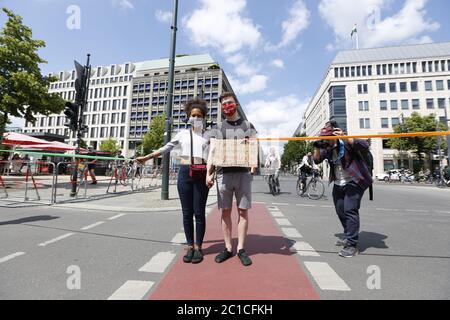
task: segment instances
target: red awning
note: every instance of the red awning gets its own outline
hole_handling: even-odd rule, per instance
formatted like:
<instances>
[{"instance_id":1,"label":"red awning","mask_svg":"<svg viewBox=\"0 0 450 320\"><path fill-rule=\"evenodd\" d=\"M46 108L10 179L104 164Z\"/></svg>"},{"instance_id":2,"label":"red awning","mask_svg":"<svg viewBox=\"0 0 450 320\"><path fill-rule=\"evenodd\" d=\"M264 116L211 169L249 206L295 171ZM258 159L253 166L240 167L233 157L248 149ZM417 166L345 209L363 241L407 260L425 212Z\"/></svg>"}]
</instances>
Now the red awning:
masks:
<instances>
[{"instance_id":1,"label":"red awning","mask_svg":"<svg viewBox=\"0 0 450 320\"><path fill-rule=\"evenodd\" d=\"M59 142L53 141L55 142L48 142L44 144L24 145L20 145L21 149L32 149L48 151L72 151L76 149L76 147L74 146Z\"/></svg>"},{"instance_id":2,"label":"red awning","mask_svg":"<svg viewBox=\"0 0 450 320\"><path fill-rule=\"evenodd\" d=\"M49 142L45 140L36 138L23 134L12 132L8 132L3 134L3 139L4 137L2 144L7 145L28 145L44 144L48 144Z\"/></svg>"}]
</instances>

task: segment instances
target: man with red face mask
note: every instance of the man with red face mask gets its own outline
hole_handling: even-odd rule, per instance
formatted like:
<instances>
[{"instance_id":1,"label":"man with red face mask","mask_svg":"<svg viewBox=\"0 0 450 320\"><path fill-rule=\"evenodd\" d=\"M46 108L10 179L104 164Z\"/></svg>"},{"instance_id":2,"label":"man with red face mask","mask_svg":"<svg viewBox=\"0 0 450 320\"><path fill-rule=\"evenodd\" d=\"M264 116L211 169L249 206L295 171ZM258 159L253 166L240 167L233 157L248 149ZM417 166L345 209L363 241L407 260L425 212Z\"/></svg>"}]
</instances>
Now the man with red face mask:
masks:
<instances>
[{"instance_id":1,"label":"man with red face mask","mask_svg":"<svg viewBox=\"0 0 450 320\"><path fill-rule=\"evenodd\" d=\"M248 227L248 211L251 207L251 188L253 177L252 175L256 172L256 168L233 167L222 167L214 168L212 165L212 149L210 149L210 155L208 161L208 171L206 184L210 187L214 184L214 176L216 175L218 194L218 205L222 212L222 221L221 221L225 244L225 248L215 259L216 263L221 263L227 260L233 256L232 243L231 239L232 223L231 214L234 194L236 199L239 217L238 224L238 241L237 254L241 262L245 266L250 266L252 262L244 248ZM256 138L256 131L253 125L249 122L239 117L237 110L238 106L236 97L233 93L225 92L219 98L222 107L222 111L226 119L215 128L211 130L211 137L218 139L241 139Z\"/></svg>"}]
</instances>

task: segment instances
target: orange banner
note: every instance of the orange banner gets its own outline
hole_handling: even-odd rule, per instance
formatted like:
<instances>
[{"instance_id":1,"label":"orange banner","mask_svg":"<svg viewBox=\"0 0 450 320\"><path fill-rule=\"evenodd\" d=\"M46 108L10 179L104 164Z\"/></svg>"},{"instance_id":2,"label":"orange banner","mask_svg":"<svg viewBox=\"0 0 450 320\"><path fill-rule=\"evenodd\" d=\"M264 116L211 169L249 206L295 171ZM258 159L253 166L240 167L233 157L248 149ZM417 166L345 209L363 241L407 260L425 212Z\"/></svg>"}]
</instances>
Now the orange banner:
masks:
<instances>
[{"instance_id":1,"label":"orange banner","mask_svg":"<svg viewBox=\"0 0 450 320\"><path fill-rule=\"evenodd\" d=\"M383 134L357 135L345 136L335 136L313 137L288 137L282 138L284 137L276 138L259 138L256 140L263 141L298 141L321 140L326 140L349 139L362 139L381 138L385 139L396 138L421 137L443 136L450 135L450 131L442 131L440 132L419 132L405 133Z\"/></svg>"}]
</instances>

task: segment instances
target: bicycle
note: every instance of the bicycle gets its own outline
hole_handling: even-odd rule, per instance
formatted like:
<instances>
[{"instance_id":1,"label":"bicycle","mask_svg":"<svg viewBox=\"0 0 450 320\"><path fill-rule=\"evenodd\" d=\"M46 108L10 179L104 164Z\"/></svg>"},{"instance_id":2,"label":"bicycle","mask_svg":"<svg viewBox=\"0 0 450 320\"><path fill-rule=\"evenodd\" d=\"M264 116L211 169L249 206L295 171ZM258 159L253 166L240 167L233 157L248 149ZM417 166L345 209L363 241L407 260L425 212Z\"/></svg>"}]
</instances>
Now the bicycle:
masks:
<instances>
[{"instance_id":1,"label":"bicycle","mask_svg":"<svg viewBox=\"0 0 450 320\"><path fill-rule=\"evenodd\" d=\"M306 193L309 199L314 200L318 200L322 198L325 192L325 187L322 181L320 180L318 172L314 170L311 178L304 188L302 185L302 182L300 178L297 182L297 187L296 185L297 193L298 195L302 197Z\"/></svg>"},{"instance_id":2,"label":"bicycle","mask_svg":"<svg viewBox=\"0 0 450 320\"><path fill-rule=\"evenodd\" d=\"M268 181L270 192L273 196L279 195L280 193L280 189L275 179L275 174L270 174L268 177Z\"/></svg>"}]
</instances>

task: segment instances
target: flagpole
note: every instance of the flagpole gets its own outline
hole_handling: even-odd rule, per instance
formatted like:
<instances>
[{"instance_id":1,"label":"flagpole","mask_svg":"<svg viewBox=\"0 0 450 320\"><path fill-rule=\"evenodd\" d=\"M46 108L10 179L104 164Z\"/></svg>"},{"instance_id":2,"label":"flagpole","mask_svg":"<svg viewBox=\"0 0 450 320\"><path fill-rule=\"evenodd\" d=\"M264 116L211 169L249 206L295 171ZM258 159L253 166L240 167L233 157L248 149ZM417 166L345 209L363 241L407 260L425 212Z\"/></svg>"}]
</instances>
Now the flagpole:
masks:
<instances>
[{"instance_id":1,"label":"flagpole","mask_svg":"<svg viewBox=\"0 0 450 320\"><path fill-rule=\"evenodd\" d=\"M356 35L356 49L359 50L359 35L357 30Z\"/></svg>"}]
</instances>

